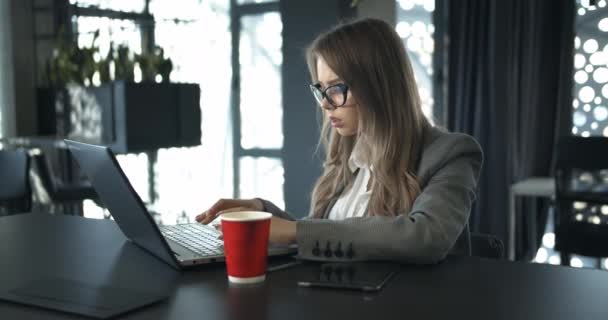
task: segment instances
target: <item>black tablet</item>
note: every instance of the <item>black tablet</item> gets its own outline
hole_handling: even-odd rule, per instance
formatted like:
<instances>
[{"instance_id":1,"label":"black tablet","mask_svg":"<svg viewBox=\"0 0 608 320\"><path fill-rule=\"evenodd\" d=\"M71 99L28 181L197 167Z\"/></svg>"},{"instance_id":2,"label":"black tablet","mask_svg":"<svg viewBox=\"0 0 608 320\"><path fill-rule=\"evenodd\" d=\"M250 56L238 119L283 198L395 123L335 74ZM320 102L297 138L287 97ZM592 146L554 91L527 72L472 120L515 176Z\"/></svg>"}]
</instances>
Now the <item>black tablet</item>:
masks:
<instances>
[{"instance_id":1,"label":"black tablet","mask_svg":"<svg viewBox=\"0 0 608 320\"><path fill-rule=\"evenodd\" d=\"M360 290L369 292L372 291L379 291L399 269L397 264L374 262L360 262L356 263L330 263L322 264L312 272L308 274L303 278L298 280L298 285L302 287L322 287L342 289Z\"/></svg>"}]
</instances>

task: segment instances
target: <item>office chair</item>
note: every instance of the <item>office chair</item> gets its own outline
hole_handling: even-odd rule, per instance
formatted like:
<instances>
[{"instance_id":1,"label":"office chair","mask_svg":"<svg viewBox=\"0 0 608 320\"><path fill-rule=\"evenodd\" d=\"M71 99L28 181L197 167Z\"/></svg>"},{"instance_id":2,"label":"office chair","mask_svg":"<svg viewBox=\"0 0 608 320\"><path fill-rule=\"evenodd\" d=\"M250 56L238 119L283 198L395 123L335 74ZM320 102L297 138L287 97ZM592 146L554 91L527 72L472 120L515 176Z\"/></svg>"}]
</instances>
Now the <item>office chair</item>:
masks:
<instances>
[{"instance_id":1,"label":"office chair","mask_svg":"<svg viewBox=\"0 0 608 320\"><path fill-rule=\"evenodd\" d=\"M97 194L91 184L87 181L66 182L59 178L52 168L47 157L43 151L33 155L33 161L38 175L53 205L58 206L60 211L65 214L82 215L83 213L82 203L84 199L89 199L99 203Z\"/></svg>"},{"instance_id":2,"label":"office chair","mask_svg":"<svg viewBox=\"0 0 608 320\"><path fill-rule=\"evenodd\" d=\"M594 257L608 257L608 138L598 137L591 137L587 138L568 136L560 139L557 146L556 163L556 244L556 250L560 252L562 265L569 265L571 253Z\"/></svg>"},{"instance_id":3,"label":"office chair","mask_svg":"<svg viewBox=\"0 0 608 320\"><path fill-rule=\"evenodd\" d=\"M26 151L22 150L0 150L0 214L8 214L26 212L30 211L32 203L31 190L29 175L30 160Z\"/></svg>"}]
</instances>

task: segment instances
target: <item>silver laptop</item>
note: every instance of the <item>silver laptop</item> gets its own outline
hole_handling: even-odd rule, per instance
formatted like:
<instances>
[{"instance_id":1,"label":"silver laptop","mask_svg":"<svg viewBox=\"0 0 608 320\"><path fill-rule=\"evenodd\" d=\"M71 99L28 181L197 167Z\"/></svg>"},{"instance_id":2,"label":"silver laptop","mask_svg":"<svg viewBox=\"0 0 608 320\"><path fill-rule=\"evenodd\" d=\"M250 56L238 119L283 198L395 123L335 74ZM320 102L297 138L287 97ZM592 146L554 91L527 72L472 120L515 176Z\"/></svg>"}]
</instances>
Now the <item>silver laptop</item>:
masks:
<instances>
[{"instance_id":1,"label":"silver laptop","mask_svg":"<svg viewBox=\"0 0 608 320\"><path fill-rule=\"evenodd\" d=\"M119 227L127 238L137 245L175 268L190 266L220 261L224 261L223 241L219 238L220 234L215 228L197 223L183 224L172 226L157 226L138 195L123 172L112 151L107 147L92 145L68 140L64 140L80 167L87 175L101 200L109 210ZM282 255L295 253L295 247L269 246L269 255Z\"/></svg>"}]
</instances>

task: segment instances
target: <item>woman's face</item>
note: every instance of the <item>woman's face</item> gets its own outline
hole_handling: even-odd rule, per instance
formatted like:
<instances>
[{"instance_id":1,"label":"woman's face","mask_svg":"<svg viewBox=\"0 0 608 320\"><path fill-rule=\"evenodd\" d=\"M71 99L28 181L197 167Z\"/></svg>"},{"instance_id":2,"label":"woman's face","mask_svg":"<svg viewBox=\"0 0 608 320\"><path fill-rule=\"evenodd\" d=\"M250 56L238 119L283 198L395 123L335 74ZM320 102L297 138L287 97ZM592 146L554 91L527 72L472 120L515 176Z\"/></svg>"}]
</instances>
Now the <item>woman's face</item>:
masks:
<instances>
[{"instance_id":1,"label":"woman's face","mask_svg":"<svg viewBox=\"0 0 608 320\"><path fill-rule=\"evenodd\" d=\"M332 127L342 136L352 136L357 134L359 117L357 104L349 89L348 91L346 101L342 106L336 108L329 103L327 99L323 99L320 104L324 111L324 112L331 122ZM318 83L322 91L329 87L338 84L345 84L326 63L322 57L317 58L317 71Z\"/></svg>"}]
</instances>

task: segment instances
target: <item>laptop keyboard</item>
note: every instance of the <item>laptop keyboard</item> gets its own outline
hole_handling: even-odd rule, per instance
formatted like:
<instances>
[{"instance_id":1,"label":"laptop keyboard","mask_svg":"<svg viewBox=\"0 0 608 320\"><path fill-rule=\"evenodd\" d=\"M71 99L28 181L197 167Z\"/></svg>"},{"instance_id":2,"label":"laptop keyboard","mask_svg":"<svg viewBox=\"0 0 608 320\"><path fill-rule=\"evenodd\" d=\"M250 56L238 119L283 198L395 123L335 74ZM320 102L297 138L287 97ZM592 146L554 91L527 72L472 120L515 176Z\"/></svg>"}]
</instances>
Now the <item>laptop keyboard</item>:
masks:
<instances>
[{"instance_id":1,"label":"laptop keyboard","mask_svg":"<svg viewBox=\"0 0 608 320\"><path fill-rule=\"evenodd\" d=\"M196 223L190 224L183 224L163 226L160 228L163 235L167 238L203 256L224 255L223 244L223 240L218 238L220 233L208 226L206 226Z\"/></svg>"}]
</instances>

